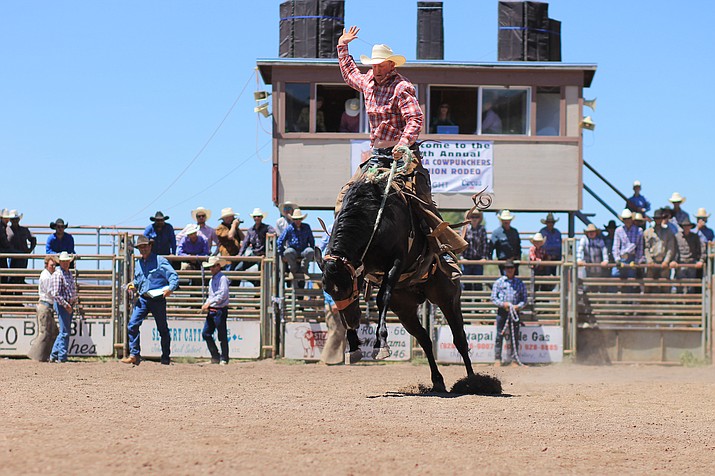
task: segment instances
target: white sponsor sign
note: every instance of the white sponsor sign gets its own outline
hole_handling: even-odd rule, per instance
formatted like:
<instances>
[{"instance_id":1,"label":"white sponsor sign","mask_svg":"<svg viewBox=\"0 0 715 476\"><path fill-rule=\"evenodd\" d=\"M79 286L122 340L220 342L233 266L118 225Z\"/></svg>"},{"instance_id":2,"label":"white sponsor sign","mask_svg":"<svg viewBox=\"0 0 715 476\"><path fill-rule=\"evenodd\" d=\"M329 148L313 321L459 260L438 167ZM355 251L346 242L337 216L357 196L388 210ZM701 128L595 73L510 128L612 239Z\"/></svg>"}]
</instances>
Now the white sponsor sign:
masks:
<instances>
[{"instance_id":1,"label":"white sponsor sign","mask_svg":"<svg viewBox=\"0 0 715 476\"><path fill-rule=\"evenodd\" d=\"M171 339L171 357L187 357L210 358L210 354L202 333L205 320L186 319L174 320L169 319L168 323ZM242 358L255 359L260 357L261 340L260 335L260 322L256 320L238 321L228 320L227 325L227 331L229 346L229 358ZM149 357L161 357L161 340L154 319L148 318L142 323L140 334L141 355ZM221 350L216 331L213 336L219 350Z\"/></svg>"},{"instance_id":2,"label":"white sponsor sign","mask_svg":"<svg viewBox=\"0 0 715 476\"><path fill-rule=\"evenodd\" d=\"M112 320L107 318L74 318L71 325L68 352L70 356L112 356L113 350L114 333ZM0 318L0 356L26 356L37 334L37 322L35 318Z\"/></svg>"},{"instance_id":3,"label":"white sponsor sign","mask_svg":"<svg viewBox=\"0 0 715 476\"><path fill-rule=\"evenodd\" d=\"M314 361L319 360L327 337L327 327L325 323L294 322L285 324L284 349L284 358ZM392 361L406 361L411 359L411 342L410 335L401 324L391 324L387 323L388 342L391 352L391 356L385 360ZM361 349L363 353L363 360L372 360L373 347L375 340L376 324L361 325L358 331L358 336L361 341Z\"/></svg>"},{"instance_id":4,"label":"white sponsor sign","mask_svg":"<svg viewBox=\"0 0 715 476\"><path fill-rule=\"evenodd\" d=\"M544 363L561 362L563 358L563 329L559 326L522 326L520 330L519 351L520 360L525 363ZM494 361L495 349L495 326L464 326L470 350L470 357L474 363L489 363ZM437 360L442 363L462 363L462 359L453 343L453 336L451 330L448 326L440 326L438 330L438 343ZM507 356L512 344L503 340L502 357Z\"/></svg>"},{"instance_id":5,"label":"white sponsor sign","mask_svg":"<svg viewBox=\"0 0 715 476\"><path fill-rule=\"evenodd\" d=\"M430 173L433 193L467 193L471 194L485 190L486 194L493 192L493 141L442 141L438 142L425 142L419 147L423 158L423 165ZM351 160L352 172L369 157L369 141L351 141Z\"/></svg>"}]
</instances>

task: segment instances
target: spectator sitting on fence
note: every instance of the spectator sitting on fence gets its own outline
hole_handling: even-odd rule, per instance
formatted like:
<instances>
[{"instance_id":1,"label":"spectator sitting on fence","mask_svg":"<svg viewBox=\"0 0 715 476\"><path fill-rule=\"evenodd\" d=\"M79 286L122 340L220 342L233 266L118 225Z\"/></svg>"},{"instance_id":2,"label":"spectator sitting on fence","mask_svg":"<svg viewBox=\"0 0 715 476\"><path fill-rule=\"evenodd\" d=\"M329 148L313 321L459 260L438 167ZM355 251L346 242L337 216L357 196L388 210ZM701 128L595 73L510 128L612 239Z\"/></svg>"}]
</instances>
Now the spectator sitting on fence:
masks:
<instances>
[{"instance_id":1,"label":"spectator sitting on fence","mask_svg":"<svg viewBox=\"0 0 715 476\"><path fill-rule=\"evenodd\" d=\"M643 234L644 242L644 251L647 265L660 265L660 267L649 266L646 273L647 277L655 280L669 277L671 263L675 264L675 260L677 252L675 237L670 229L667 225L665 215L662 209L659 209L654 212L654 217L653 226L647 229ZM654 286L647 288L647 292L658 293L666 291L663 287Z\"/></svg>"},{"instance_id":2,"label":"spectator sitting on fence","mask_svg":"<svg viewBox=\"0 0 715 476\"><path fill-rule=\"evenodd\" d=\"M646 221L643 215L639 212L634 212L633 215L634 224L643 230L645 229L646 225Z\"/></svg>"},{"instance_id":3,"label":"spectator sitting on fence","mask_svg":"<svg viewBox=\"0 0 715 476\"><path fill-rule=\"evenodd\" d=\"M339 129L340 132L354 133L359 132L360 114L360 102L358 98L352 98L345 101L345 109L342 114Z\"/></svg>"},{"instance_id":4,"label":"spectator sitting on fence","mask_svg":"<svg viewBox=\"0 0 715 476\"><path fill-rule=\"evenodd\" d=\"M625 208L629 209L634 213L640 213L644 216L651 210L651 205L649 201L645 197L640 194L641 190L641 185L640 181L636 180L633 184L633 189L634 193L626 202Z\"/></svg>"},{"instance_id":5,"label":"spectator sitting on fence","mask_svg":"<svg viewBox=\"0 0 715 476\"><path fill-rule=\"evenodd\" d=\"M521 256L521 243L518 230L511 226L511 222L515 217L510 211L505 209L500 212L497 217L501 222L501 226L497 228L492 232L491 241L491 246L495 253L497 260L505 260L510 259L515 260L519 260ZM502 276L504 273L504 268L502 264L499 266ZM518 266L515 266L515 272L518 276Z\"/></svg>"},{"instance_id":6,"label":"spectator sitting on fence","mask_svg":"<svg viewBox=\"0 0 715 476\"><path fill-rule=\"evenodd\" d=\"M475 210L469 216L465 215L466 219L471 221L462 228L462 237L469 244L462 254L463 260L478 261L484 261L490 257L490 243L487 237L487 233L483 223L483 215L481 211ZM463 275L482 276L484 269L484 264L462 264ZM484 288L481 283L463 283L465 290L471 290L480 291Z\"/></svg>"},{"instance_id":7,"label":"spectator sitting on fence","mask_svg":"<svg viewBox=\"0 0 715 476\"><path fill-rule=\"evenodd\" d=\"M680 227L677 224L673 219L673 209L667 206L662 208L662 211L668 227L670 229L674 236L680 231Z\"/></svg>"},{"instance_id":8,"label":"spectator sitting on fence","mask_svg":"<svg viewBox=\"0 0 715 476\"><path fill-rule=\"evenodd\" d=\"M248 229L239 251L239 255L247 257L248 253L253 256L265 256L266 246L266 240L267 234L276 234L276 230L271 226L262 222L266 215L260 208L255 208L250 215L254 219L254 224ZM256 264L260 267L260 264L252 261L241 261L236 269L239 271L244 271Z\"/></svg>"},{"instance_id":9,"label":"spectator sitting on fence","mask_svg":"<svg viewBox=\"0 0 715 476\"><path fill-rule=\"evenodd\" d=\"M594 267L586 267L585 264L600 264L605 267L609 261L609 253L604 239L595 225L591 223L584 230L584 235L579 241L577 252L577 264L582 267L578 270L580 278L589 277L604 277L606 268ZM612 222L615 228L615 222Z\"/></svg>"},{"instance_id":10,"label":"spectator sitting on fence","mask_svg":"<svg viewBox=\"0 0 715 476\"><path fill-rule=\"evenodd\" d=\"M178 289L179 281L177 273L165 258L152 253L152 242L145 236L141 235L137 239L136 246L140 253L140 258L135 266L134 281L127 286L127 293L132 296L136 294L137 300L127 326L129 351L129 355L123 358L120 362L137 365L141 362L140 341L140 326L150 312L154 318L157 330L160 336L161 354L161 364L170 365L170 350L171 337L167 322L166 309L166 298Z\"/></svg>"},{"instance_id":11,"label":"spectator sitting on fence","mask_svg":"<svg viewBox=\"0 0 715 476\"><path fill-rule=\"evenodd\" d=\"M527 302L527 291L523 282L515 276L516 268L512 260L507 260L503 266L505 274L496 280L492 289L491 300L497 308L495 343L495 366L500 366L502 362L502 344L504 336L509 334L509 320L513 322L515 330L514 338L510 343L516 342L517 346L520 339L520 318L519 311L523 309ZM518 348L511 344L511 355L503 362L507 364L517 359Z\"/></svg>"},{"instance_id":12,"label":"spectator sitting on fence","mask_svg":"<svg viewBox=\"0 0 715 476\"><path fill-rule=\"evenodd\" d=\"M696 227L697 233L701 240L706 243L711 242L715 240L715 235L712 229L707 226L707 221L710 215L707 213L705 208L699 208L695 216L697 219L697 223Z\"/></svg>"},{"instance_id":13,"label":"spectator sitting on fence","mask_svg":"<svg viewBox=\"0 0 715 476\"><path fill-rule=\"evenodd\" d=\"M685 218L689 220L689 214L682 209L681 206L686 200L686 198L682 196L677 192L674 192L669 199L673 206L671 222L675 225L679 227L681 222L685 221Z\"/></svg>"},{"instance_id":14,"label":"spectator sitting on fence","mask_svg":"<svg viewBox=\"0 0 715 476\"><path fill-rule=\"evenodd\" d=\"M146 227L143 234L153 242L152 252L158 255L176 255L177 241L174 228L168 221L170 217L164 215L161 211L157 211L154 216L148 218L153 223Z\"/></svg>"},{"instance_id":15,"label":"spectator sitting on fence","mask_svg":"<svg viewBox=\"0 0 715 476\"><path fill-rule=\"evenodd\" d=\"M293 212L299 206L292 202L287 201L279 205L280 212L281 210L281 215L276 222L275 230L278 237L280 237L288 226L292 221L291 216Z\"/></svg>"},{"instance_id":16,"label":"spectator sitting on fence","mask_svg":"<svg viewBox=\"0 0 715 476\"><path fill-rule=\"evenodd\" d=\"M49 255L44 258L45 267L40 275L38 283L38 292L39 296L36 313L37 313L37 335L32 342L30 350L28 352L28 357L36 361L45 362L49 360L54 342L59 333L58 325L55 321L53 312L54 304L51 281L57 265L56 256Z\"/></svg>"},{"instance_id":17,"label":"spectator sitting on fence","mask_svg":"<svg viewBox=\"0 0 715 476\"><path fill-rule=\"evenodd\" d=\"M535 275L544 275L548 274L546 267L539 264L538 263L547 259L547 255L545 245L545 240L541 233L538 232L530 238L531 245L529 251L529 262L538 264L532 264Z\"/></svg>"},{"instance_id":18,"label":"spectator sitting on fence","mask_svg":"<svg viewBox=\"0 0 715 476\"><path fill-rule=\"evenodd\" d=\"M221 210L220 223L215 230L219 243L218 250L218 254L222 256L235 256L239 255L241 244L244 238L244 234L240 229L240 224L243 223L238 214L234 212L232 208L228 207ZM238 264L238 262L231 262L228 267L233 270Z\"/></svg>"},{"instance_id":19,"label":"spectator sitting on fence","mask_svg":"<svg viewBox=\"0 0 715 476\"><path fill-rule=\"evenodd\" d=\"M49 236L46 242L46 254L57 254L63 251L65 251L71 254L75 254L74 239L72 235L65 232L67 226L62 218L58 218L57 220L50 223L48 226L56 232Z\"/></svg>"},{"instance_id":20,"label":"spectator sitting on fence","mask_svg":"<svg viewBox=\"0 0 715 476\"><path fill-rule=\"evenodd\" d=\"M227 332L227 323L229 300L229 279L220 271L225 264L217 256L213 256L203 263L203 267L209 269L212 276L209 285L208 297L201 309L207 313L202 335L206 343L211 356L211 363L225 365L229 363L229 342ZM220 354L213 337L214 331L218 331L218 336L221 346Z\"/></svg>"},{"instance_id":21,"label":"spectator sitting on fence","mask_svg":"<svg viewBox=\"0 0 715 476\"><path fill-rule=\"evenodd\" d=\"M10 244L12 253L23 254L29 254L33 252L37 244L37 240L32 234L28 228L19 224L24 214L19 214L17 210L11 210L7 216L10 221L6 228L7 238ZM26 269L28 265L28 258L10 258L8 266L12 269ZM25 284L25 279L19 275L11 278L7 282L15 284Z\"/></svg>"},{"instance_id":22,"label":"spectator sitting on fence","mask_svg":"<svg viewBox=\"0 0 715 476\"><path fill-rule=\"evenodd\" d=\"M675 235L678 251L678 265L688 264L689 265L695 265L695 268L678 266L676 275L680 279L690 279L698 277L702 277L702 268L704 264L706 256L704 243L700 239L697 234L693 233L694 224L687 217L679 223L681 231ZM695 292L695 287L682 287L683 293Z\"/></svg>"},{"instance_id":23,"label":"spectator sitting on fence","mask_svg":"<svg viewBox=\"0 0 715 476\"><path fill-rule=\"evenodd\" d=\"M198 234L206 241L210 255L214 243L218 248L219 242L215 229L207 225L206 223L211 216L211 211L203 207L198 207L194 210L192 210L191 214L198 227ZM188 224L177 236L177 244L180 244L183 237L187 235L186 230L193 224Z\"/></svg>"},{"instance_id":24,"label":"spectator sitting on fence","mask_svg":"<svg viewBox=\"0 0 715 476\"><path fill-rule=\"evenodd\" d=\"M292 222L277 240L277 252L288 265L290 272L289 279L298 280L297 287L301 289L304 285L309 264L314 258L314 249L315 245L313 233L309 225L303 222L307 215L302 213L300 209L295 209L291 216Z\"/></svg>"},{"instance_id":25,"label":"spectator sitting on fence","mask_svg":"<svg viewBox=\"0 0 715 476\"><path fill-rule=\"evenodd\" d=\"M183 231L187 234L181 240L177 249L177 256L190 256L205 257L209 255L209 248L205 239L198 234L199 229L198 225L190 224ZM203 258L198 258L190 260L181 261L181 270L199 270ZM200 280L192 280L192 285L201 285Z\"/></svg>"},{"instance_id":26,"label":"spectator sitting on fence","mask_svg":"<svg viewBox=\"0 0 715 476\"><path fill-rule=\"evenodd\" d=\"M544 246L545 261L560 261L562 257L562 236L560 231L554 227L558 219L553 217L553 213L549 212L546 217L547 218L541 220L541 224L547 225L538 232L543 236L545 241ZM555 275L557 267L555 266L546 266L544 269L544 275Z\"/></svg>"},{"instance_id":27,"label":"spectator sitting on fence","mask_svg":"<svg viewBox=\"0 0 715 476\"><path fill-rule=\"evenodd\" d=\"M68 361L69 339L74 308L78 302L77 293L74 276L70 270L70 264L74 257L66 252L61 252L58 257L60 269L55 271L51 277L51 294L54 300L54 309L59 321L59 331L52 348L50 355L50 362L54 362L63 363Z\"/></svg>"},{"instance_id":28,"label":"spectator sitting on fence","mask_svg":"<svg viewBox=\"0 0 715 476\"><path fill-rule=\"evenodd\" d=\"M608 251L608 259L609 263L615 263L612 251L615 233L617 226L615 220L610 220L604 227L604 231L602 235L606 248Z\"/></svg>"},{"instance_id":29,"label":"spectator sitting on fence","mask_svg":"<svg viewBox=\"0 0 715 476\"><path fill-rule=\"evenodd\" d=\"M621 218L624 224L616 229L614 236L613 253L614 259L618 266L613 269L613 276L623 279L632 278L636 276L634 265L644 263L643 246L643 233L641 229L636 226L633 221L633 215L630 210L624 209L621 213Z\"/></svg>"}]
</instances>

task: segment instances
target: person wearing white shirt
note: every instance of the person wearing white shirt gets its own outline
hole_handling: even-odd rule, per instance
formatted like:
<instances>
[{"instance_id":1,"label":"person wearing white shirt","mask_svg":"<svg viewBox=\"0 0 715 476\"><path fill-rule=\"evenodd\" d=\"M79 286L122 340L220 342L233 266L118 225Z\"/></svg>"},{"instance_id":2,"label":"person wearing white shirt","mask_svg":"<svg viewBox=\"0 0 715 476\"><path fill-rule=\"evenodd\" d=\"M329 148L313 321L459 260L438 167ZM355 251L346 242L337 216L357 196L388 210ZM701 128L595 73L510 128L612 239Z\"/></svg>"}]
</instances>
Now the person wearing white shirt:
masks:
<instances>
[{"instance_id":1,"label":"person wearing white shirt","mask_svg":"<svg viewBox=\"0 0 715 476\"><path fill-rule=\"evenodd\" d=\"M53 311L54 301L54 297L52 293L51 280L52 275L55 271L57 263L54 256L45 256L45 269L41 272L38 284L38 290L39 298L37 306L37 335L33 341L27 356L35 361L48 362L53 344L59 332L58 326L55 321Z\"/></svg>"}]
</instances>

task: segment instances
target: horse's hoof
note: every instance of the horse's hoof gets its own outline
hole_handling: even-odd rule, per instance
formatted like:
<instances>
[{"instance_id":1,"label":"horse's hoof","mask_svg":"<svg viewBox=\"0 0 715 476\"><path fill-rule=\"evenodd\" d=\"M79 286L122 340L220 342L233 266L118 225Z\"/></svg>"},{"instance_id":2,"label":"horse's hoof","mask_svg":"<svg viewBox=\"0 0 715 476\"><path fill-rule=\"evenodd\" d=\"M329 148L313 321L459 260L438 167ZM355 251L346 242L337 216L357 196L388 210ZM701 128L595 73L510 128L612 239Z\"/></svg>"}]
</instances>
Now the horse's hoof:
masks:
<instances>
[{"instance_id":1,"label":"horse's hoof","mask_svg":"<svg viewBox=\"0 0 715 476\"><path fill-rule=\"evenodd\" d=\"M373 358L376 360L384 360L390 357L391 353L390 348L387 346L381 348L376 350L373 354Z\"/></svg>"},{"instance_id":2,"label":"horse's hoof","mask_svg":"<svg viewBox=\"0 0 715 476\"><path fill-rule=\"evenodd\" d=\"M360 350L356 350L345 354L345 364L348 365L354 364L358 362L362 359L362 351Z\"/></svg>"}]
</instances>

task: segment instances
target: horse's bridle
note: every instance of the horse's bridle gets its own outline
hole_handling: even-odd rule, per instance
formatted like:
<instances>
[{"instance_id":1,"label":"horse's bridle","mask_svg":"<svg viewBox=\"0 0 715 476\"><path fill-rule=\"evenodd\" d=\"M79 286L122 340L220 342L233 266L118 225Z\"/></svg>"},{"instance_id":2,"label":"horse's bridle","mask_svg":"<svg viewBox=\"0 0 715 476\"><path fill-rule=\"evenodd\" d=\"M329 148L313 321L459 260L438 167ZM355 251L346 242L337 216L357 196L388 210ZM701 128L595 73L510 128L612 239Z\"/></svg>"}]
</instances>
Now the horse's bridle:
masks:
<instances>
[{"instance_id":1,"label":"horse's bridle","mask_svg":"<svg viewBox=\"0 0 715 476\"><path fill-rule=\"evenodd\" d=\"M328 255L323 256L323 261L341 261L349 271L353 282L353 289L351 294L347 299L337 300L335 302L336 307L341 311L356 301L359 295L358 286L358 276L354 267L346 258L339 256Z\"/></svg>"}]
</instances>

